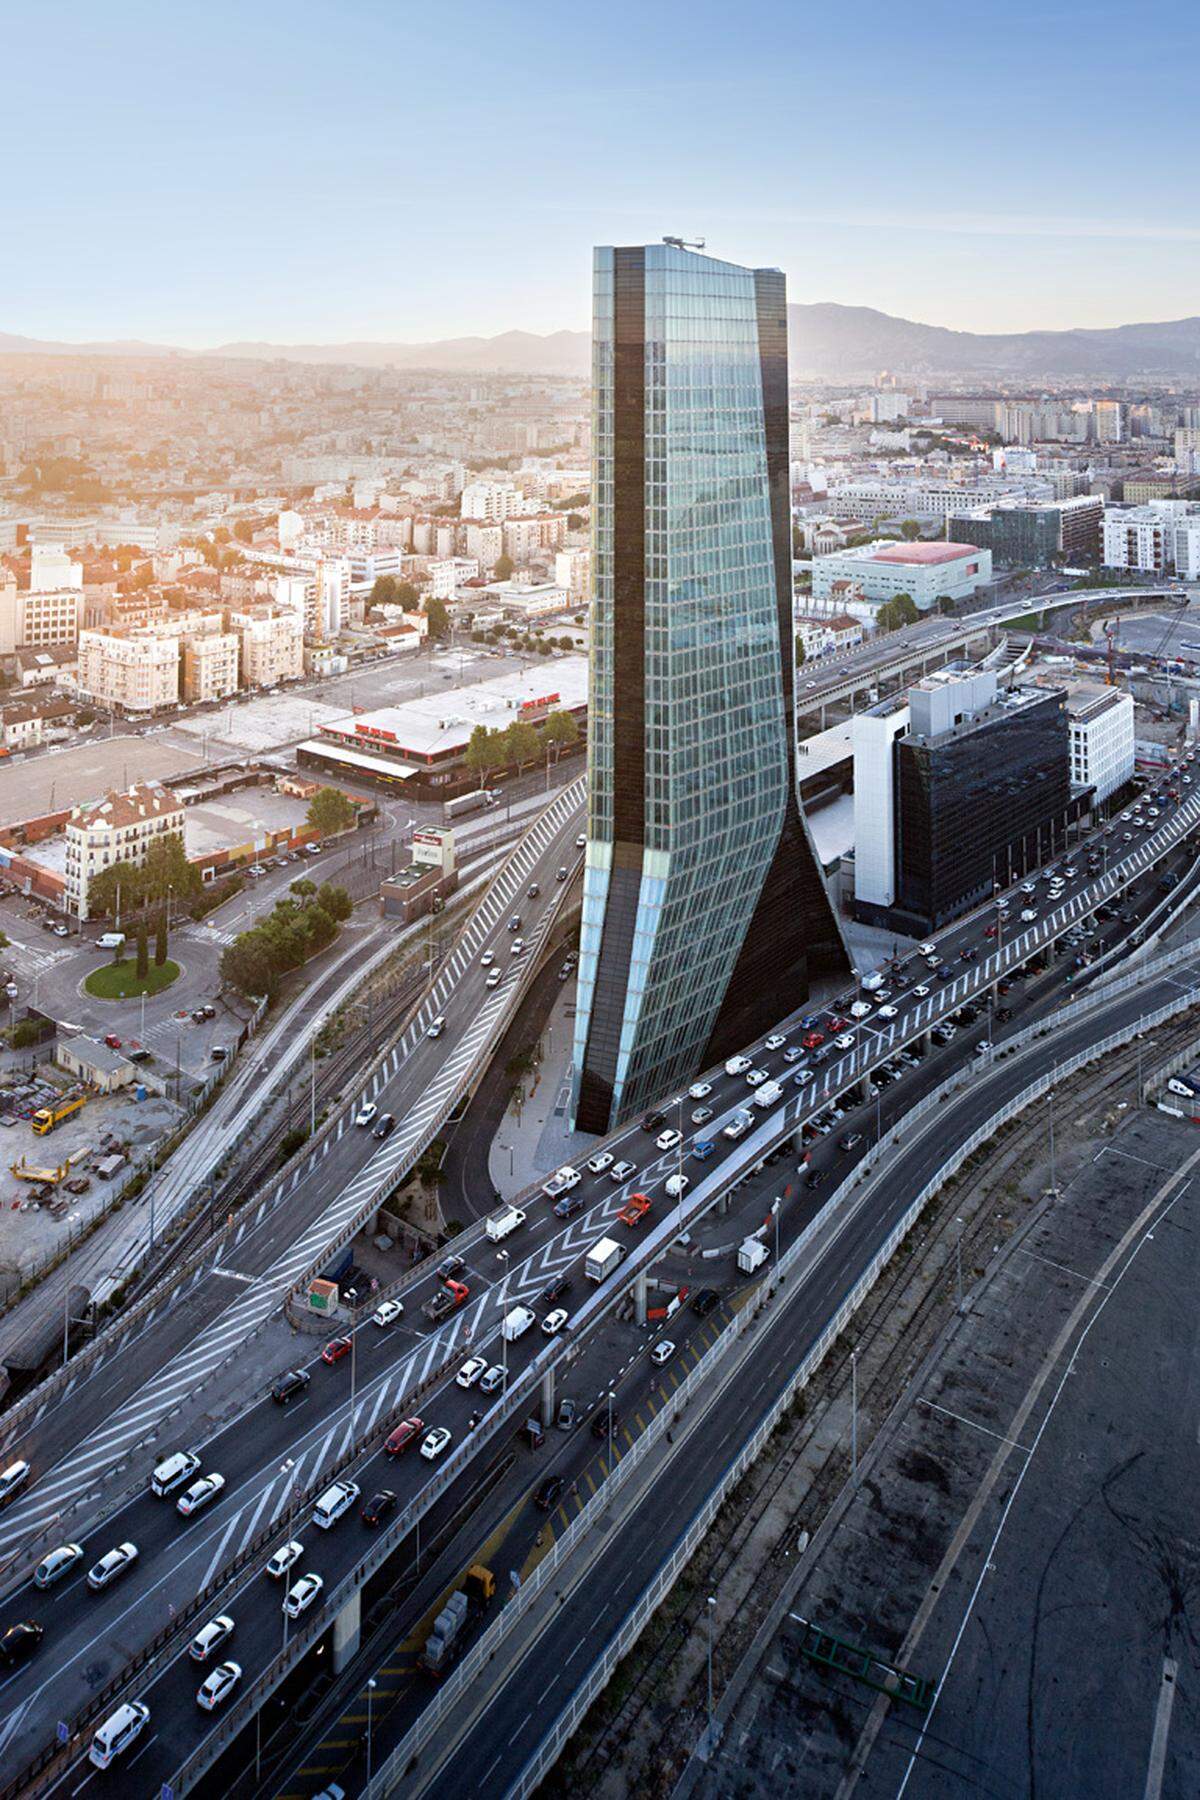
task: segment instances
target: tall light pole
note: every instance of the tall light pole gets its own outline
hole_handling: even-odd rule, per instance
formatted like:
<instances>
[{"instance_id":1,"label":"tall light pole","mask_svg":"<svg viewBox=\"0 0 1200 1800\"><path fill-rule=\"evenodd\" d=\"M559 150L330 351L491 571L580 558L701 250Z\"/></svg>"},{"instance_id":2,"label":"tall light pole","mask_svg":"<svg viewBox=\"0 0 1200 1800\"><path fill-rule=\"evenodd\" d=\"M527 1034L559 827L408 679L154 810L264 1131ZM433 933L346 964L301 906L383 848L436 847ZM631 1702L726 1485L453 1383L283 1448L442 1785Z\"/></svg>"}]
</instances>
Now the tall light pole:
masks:
<instances>
[{"instance_id":1,"label":"tall light pole","mask_svg":"<svg viewBox=\"0 0 1200 1800\"><path fill-rule=\"evenodd\" d=\"M614 1391L610 1389L607 1396L608 1412L608 1429L609 1463L608 1472L611 1476L614 1462L613 1439L613 1413Z\"/></svg>"},{"instance_id":2,"label":"tall light pole","mask_svg":"<svg viewBox=\"0 0 1200 1800\"><path fill-rule=\"evenodd\" d=\"M377 1685L376 1678L370 1678L367 1683L367 1733L366 1737L367 1789L369 1793L372 1776L372 1736L373 1714L373 1695Z\"/></svg>"},{"instance_id":3,"label":"tall light pole","mask_svg":"<svg viewBox=\"0 0 1200 1800\"><path fill-rule=\"evenodd\" d=\"M287 1521L287 1544L291 1543L292 1537L295 1497L295 1489L290 1480L291 1472L295 1466L294 1459L288 1458L280 1465L280 1472L289 1478ZM284 1592L283 1633L283 1646L286 1653L289 1633L289 1617L286 1608L288 1574L285 1570L284 1578L285 1588Z\"/></svg>"},{"instance_id":4,"label":"tall light pole","mask_svg":"<svg viewBox=\"0 0 1200 1800\"><path fill-rule=\"evenodd\" d=\"M504 1271L500 1299L502 1354L502 1396L507 1394L507 1348L508 1338L504 1328L506 1290L509 1273L509 1253L505 1250L499 1250L496 1257L504 1265Z\"/></svg>"},{"instance_id":5,"label":"tall light pole","mask_svg":"<svg viewBox=\"0 0 1200 1800\"><path fill-rule=\"evenodd\" d=\"M963 1309L963 1294L961 1254L962 1238L965 1222L960 1215L955 1221L959 1228L955 1246L956 1260L956 1290L957 1298L956 1309L960 1314Z\"/></svg>"},{"instance_id":6,"label":"tall light pole","mask_svg":"<svg viewBox=\"0 0 1200 1800\"><path fill-rule=\"evenodd\" d=\"M712 1624L716 1601L715 1596L708 1596L706 1604L707 1645L707 1710L706 1751L711 1754L713 1739L713 1634Z\"/></svg>"},{"instance_id":7,"label":"tall light pole","mask_svg":"<svg viewBox=\"0 0 1200 1800\"><path fill-rule=\"evenodd\" d=\"M852 1390L852 1417L851 1421L852 1435L852 1479L856 1479L857 1473L857 1348L851 1350Z\"/></svg>"}]
</instances>

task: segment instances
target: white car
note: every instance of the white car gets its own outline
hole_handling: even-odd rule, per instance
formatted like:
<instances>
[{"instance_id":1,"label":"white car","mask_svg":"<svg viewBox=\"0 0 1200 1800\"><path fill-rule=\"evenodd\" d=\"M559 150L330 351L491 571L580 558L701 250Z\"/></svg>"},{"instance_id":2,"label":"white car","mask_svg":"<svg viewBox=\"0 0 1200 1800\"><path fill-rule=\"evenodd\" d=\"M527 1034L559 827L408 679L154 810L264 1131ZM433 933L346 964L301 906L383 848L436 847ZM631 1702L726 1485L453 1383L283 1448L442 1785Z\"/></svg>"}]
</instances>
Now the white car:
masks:
<instances>
[{"instance_id":1,"label":"white car","mask_svg":"<svg viewBox=\"0 0 1200 1800\"><path fill-rule=\"evenodd\" d=\"M495 960L495 952L491 949L487 949L482 954L480 958L480 965L486 968L491 966Z\"/></svg>"},{"instance_id":2,"label":"white car","mask_svg":"<svg viewBox=\"0 0 1200 1800\"><path fill-rule=\"evenodd\" d=\"M383 1327L389 1326L402 1316L404 1311L403 1304L397 1299L389 1299L378 1307L373 1315L373 1321L376 1326Z\"/></svg>"},{"instance_id":3,"label":"white car","mask_svg":"<svg viewBox=\"0 0 1200 1800\"><path fill-rule=\"evenodd\" d=\"M898 1008L894 1005L890 1004L886 1004L879 1009L878 1018L888 1020L895 1019L898 1015Z\"/></svg>"},{"instance_id":4,"label":"white car","mask_svg":"<svg viewBox=\"0 0 1200 1800\"><path fill-rule=\"evenodd\" d=\"M585 833L579 833L576 839L576 848L581 849L586 848L587 839Z\"/></svg>"},{"instance_id":5,"label":"white car","mask_svg":"<svg viewBox=\"0 0 1200 1800\"><path fill-rule=\"evenodd\" d=\"M501 1364L488 1367L480 1378L478 1385L480 1393L492 1393L501 1387L504 1383L505 1371Z\"/></svg>"},{"instance_id":6,"label":"white car","mask_svg":"<svg viewBox=\"0 0 1200 1800\"><path fill-rule=\"evenodd\" d=\"M1036 921L1038 915L1035 909L1028 908L1023 908L1020 915L1022 921L1029 923Z\"/></svg>"},{"instance_id":7,"label":"white car","mask_svg":"<svg viewBox=\"0 0 1200 1800\"><path fill-rule=\"evenodd\" d=\"M938 946L932 942L925 942L918 947L921 955L927 957L931 955L939 955Z\"/></svg>"},{"instance_id":8,"label":"white car","mask_svg":"<svg viewBox=\"0 0 1200 1800\"><path fill-rule=\"evenodd\" d=\"M690 1184L687 1176L680 1174L673 1174L665 1183L665 1193L672 1198L679 1198L684 1194Z\"/></svg>"},{"instance_id":9,"label":"white car","mask_svg":"<svg viewBox=\"0 0 1200 1800\"><path fill-rule=\"evenodd\" d=\"M693 1109L690 1115L691 1122L696 1125L703 1125L714 1117L713 1109L707 1106L700 1106Z\"/></svg>"},{"instance_id":10,"label":"white car","mask_svg":"<svg viewBox=\"0 0 1200 1800\"><path fill-rule=\"evenodd\" d=\"M787 1040L784 1034L778 1033L774 1033L765 1038L765 1048L772 1051L777 1050L783 1047Z\"/></svg>"},{"instance_id":11,"label":"white car","mask_svg":"<svg viewBox=\"0 0 1200 1800\"><path fill-rule=\"evenodd\" d=\"M869 1004L863 1001L855 1001L850 1008L850 1017L858 1022L870 1016L871 1008Z\"/></svg>"},{"instance_id":12,"label":"white car","mask_svg":"<svg viewBox=\"0 0 1200 1800\"><path fill-rule=\"evenodd\" d=\"M485 988L491 990L499 986L503 978L502 970L497 969L493 969L488 974L485 981Z\"/></svg>"},{"instance_id":13,"label":"white car","mask_svg":"<svg viewBox=\"0 0 1200 1800\"><path fill-rule=\"evenodd\" d=\"M241 1666L232 1660L218 1664L201 1685L197 1693L197 1702L202 1709L212 1711L226 1699L243 1676Z\"/></svg>"},{"instance_id":14,"label":"white car","mask_svg":"<svg viewBox=\"0 0 1200 1800\"><path fill-rule=\"evenodd\" d=\"M675 1353L675 1344L669 1340L662 1340L653 1347L650 1353L650 1360L656 1366L662 1366L670 1360Z\"/></svg>"},{"instance_id":15,"label":"white car","mask_svg":"<svg viewBox=\"0 0 1200 1800\"><path fill-rule=\"evenodd\" d=\"M177 1511L183 1516L188 1517L202 1509L222 1492L226 1484L224 1475L213 1471L199 1479L177 1500Z\"/></svg>"},{"instance_id":16,"label":"white car","mask_svg":"<svg viewBox=\"0 0 1200 1800\"><path fill-rule=\"evenodd\" d=\"M993 1047L992 1043L988 1040L982 1040L975 1048L974 1054L978 1057L983 1058L991 1055Z\"/></svg>"},{"instance_id":17,"label":"white car","mask_svg":"<svg viewBox=\"0 0 1200 1800\"><path fill-rule=\"evenodd\" d=\"M441 1426L433 1429L428 1433L422 1443L420 1452L421 1456L427 1460L434 1460L444 1452L451 1440L451 1432L449 1428Z\"/></svg>"},{"instance_id":18,"label":"white car","mask_svg":"<svg viewBox=\"0 0 1200 1800\"><path fill-rule=\"evenodd\" d=\"M355 1126L364 1127L371 1124L377 1114L378 1108L376 1103L372 1101L363 1101L355 1118Z\"/></svg>"},{"instance_id":19,"label":"white car","mask_svg":"<svg viewBox=\"0 0 1200 1800\"><path fill-rule=\"evenodd\" d=\"M304 1553L303 1543L299 1540L293 1539L279 1548L271 1557L265 1566L265 1574L274 1579L282 1578L292 1566Z\"/></svg>"},{"instance_id":20,"label":"white car","mask_svg":"<svg viewBox=\"0 0 1200 1800\"><path fill-rule=\"evenodd\" d=\"M755 1067L747 1071L745 1077L747 1085L756 1087L768 1079L768 1071Z\"/></svg>"},{"instance_id":21,"label":"white car","mask_svg":"<svg viewBox=\"0 0 1200 1800\"><path fill-rule=\"evenodd\" d=\"M752 1067L750 1058L742 1054L738 1054L728 1059L724 1066L726 1075L734 1076L744 1073Z\"/></svg>"},{"instance_id":22,"label":"white car","mask_svg":"<svg viewBox=\"0 0 1200 1800\"><path fill-rule=\"evenodd\" d=\"M515 937L510 944L510 955L517 957L523 955L526 947L525 940L521 937Z\"/></svg>"},{"instance_id":23,"label":"white car","mask_svg":"<svg viewBox=\"0 0 1200 1800\"><path fill-rule=\"evenodd\" d=\"M619 1185L637 1175L637 1168L635 1164L626 1160L621 1160L614 1164L609 1173L609 1179L615 1184Z\"/></svg>"},{"instance_id":24,"label":"white car","mask_svg":"<svg viewBox=\"0 0 1200 1800\"><path fill-rule=\"evenodd\" d=\"M228 1615L217 1615L203 1626L189 1644L189 1655L198 1662L206 1662L213 1652L231 1636L234 1630L234 1619Z\"/></svg>"},{"instance_id":25,"label":"white car","mask_svg":"<svg viewBox=\"0 0 1200 1800\"><path fill-rule=\"evenodd\" d=\"M315 1603L324 1585L323 1579L315 1573L306 1572L289 1590L283 1603L283 1611L291 1619L297 1618Z\"/></svg>"},{"instance_id":26,"label":"white car","mask_svg":"<svg viewBox=\"0 0 1200 1800\"><path fill-rule=\"evenodd\" d=\"M460 1369L456 1376L456 1384L465 1389L473 1387L487 1368L487 1357L479 1355L471 1357Z\"/></svg>"},{"instance_id":27,"label":"white car","mask_svg":"<svg viewBox=\"0 0 1200 1800\"><path fill-rule=\"evenodd\" d=\"M656 1139L656 1147L661 1151L668 1151L676 1147L681 1141L681 1134L677 1129L671 1128L661 1132Z\"/></svg>"},{"instance_id":28,"label":"white car","mask_svg":"<svg viewBox=\"0 0 1200 1800\"><path fill-rule=\"evenodd\" d=\"M546 1315L542 1322L542 1332L548 1336L554 1336L564 1328L568 1320L569 1315L567 1310L563 1308L556 1308Z\"/></svg>"},{"instance_id":29,"label":"white car","mask_svg":"<svg viewBox=\"0 0 1200 1800\"><path fill-rule=\"evenodd\" d=\"M747 1131L753 1122L752 1115L745 1111L738 1111L723 1129L723 1135L728 1139L737 1140Z\"/></svg>"},{"instance_id":30,"label":"white car","mask_svg":"<svg viewBox=\"0 0 1200 1800\"><path fill-rule=\"evenodd\" d=\"M838 1035L834 1041L836 1048L843 1050L853 1049L855 1041L852 1033L843 1033Z\"/></svg>"},{"instance_id":31,"label":"white car","mask_svg":"<svg viewBox=\"0 0 1200 1800\"><path fill-rule=\"evenodd\" d=\"M689 1097L698 1100L702 1100L708 1097L712 1092L712 1083L705 1081L699 1081L692 1084L688 1090Z\"/></svg>"},{"instance_id":32,"label":"white car","mask_svg":"<svg viewBox=\"0 0 1200 1800\"><path fill-rule=\"evenodd\" d=\"M33 1577L35 1586L40 1589L49 1588L65 1576L83 1557L83 1547L76 1543L68 1543L57 1547L48 1553L37 1566Z\"/></svg>"},{"instance_id":33,"label":"white car","mask_svg":"<svg viewBox=\"0 0 1200 1800\"><path fill-rule=\"evenodd\" d=\"M427 1028L426 1035L428 1039L437 1039L444 1033L446 1021L444 1016L438 1015Z\"/></svg>"},{"instance_id":34,"label":"white car","mask_svg":"<svg viewBox=\"0 0 1200 1800\"><path fill-rule=\"evenodd\" d=\"M599 1153L588 1160L587 1167L590 1172L597 1175L602 1174L611 1168L614 1158L612 1153L605 1151Z\"/></svg>"},{"instance_id":35,"label":"white car","mask_svg":"<svg viewBox=\"0 0 1200 1800\"><path fill-rule=\"evenodd\" d=\"M88 1574L88 1585L94 1592L104 1588L134 1564L139 1554L136 1544L127 1541L106 1552Z\"/></svg>"}]
</instances>

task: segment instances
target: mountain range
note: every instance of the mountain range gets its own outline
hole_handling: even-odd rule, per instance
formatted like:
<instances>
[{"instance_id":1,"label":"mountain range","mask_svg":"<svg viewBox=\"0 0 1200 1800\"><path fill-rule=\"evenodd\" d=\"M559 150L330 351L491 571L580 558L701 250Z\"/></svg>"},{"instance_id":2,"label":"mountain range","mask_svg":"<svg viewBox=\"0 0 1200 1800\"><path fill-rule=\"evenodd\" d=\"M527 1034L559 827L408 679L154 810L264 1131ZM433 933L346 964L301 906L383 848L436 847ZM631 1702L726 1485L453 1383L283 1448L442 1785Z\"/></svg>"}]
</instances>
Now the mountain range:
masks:
<instances>
[{"instance_id":1,"label":"mountain range","mask_svg":"<svg viewBox=\"0 0 1200 1800\"><path fill-rule=\"evenodd\" d=\"M917 323L869 308L820 303L789 305L789 343L792 374L836 381L866 379L885 369L899 376L965 376L1024 381L1083 378L1101 382L1171 377L1200 378L1200 317L1099 329L979 334ZM62 356L217 358L492 373L588 376L590 365L590 334L567 330L541 335L516 330L491 337L465 337L422 343L356 341L331 344L280 345L267 342L233 342L198 352L133 340L71 344L0 333L0 356L34 354Z\"/></svg>"}]
</instances>

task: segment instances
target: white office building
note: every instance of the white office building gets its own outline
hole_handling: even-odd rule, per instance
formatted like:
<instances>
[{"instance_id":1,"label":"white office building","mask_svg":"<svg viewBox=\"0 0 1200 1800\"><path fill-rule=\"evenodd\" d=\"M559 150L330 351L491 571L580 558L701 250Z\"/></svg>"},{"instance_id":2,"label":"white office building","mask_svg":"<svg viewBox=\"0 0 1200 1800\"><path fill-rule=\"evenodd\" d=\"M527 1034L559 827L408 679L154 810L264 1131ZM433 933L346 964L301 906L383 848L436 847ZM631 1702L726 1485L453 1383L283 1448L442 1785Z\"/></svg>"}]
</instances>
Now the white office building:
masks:
<instances>
[{"instance_id":1,"label":"white office building","mask_svg":"<svg viewBox=\"0 0 1200 1800\"><path fill-rule=\"evenodd\" d=\"M901 699L892 698L852 718L855 885L855 900L887 909L896 903L895 785L894 743L909 730L910 714L907 694Z\"/></svg>"},{"instance_id":2,"label":"white office building","mask_svg":"<svg viewBox=\"0 0 1200 1800\"><path fill-rule=\"evenodd\" d=\"M1097 804L1105 800L1132 778L1135 765L1135 710L1132 693L1112 688L1080 687L1068 695L1067 705L1070 733L1071 781L1093 786Z\"/></svg>"},{"instance_id":3,"label":"white office building","mask_svg":"<svg viewBox=\"0 0 1200 1800\"><path fill-rule=\"evenodd\" d=\"M1200 579L1200 505L1183 499L1162 499L1139 506L1106 508L1103 520L1103 560L1107 567L1135 570L1154 575L1173 574L1187 581Z\"/></svg>"},{"instance_id":4,"label":"white office building","mask_svg":"<svg viewBox=\"0 0 1200 1800\"><path fill-rule=\"evenodd\" d=\"M989 585L993 574L991 550L949 541L902 543L882 540L812 559L812 596L818 602L833 598L837 583L850 582L872 609L904 592L909 595L920 612L930 611L943 594L956 602L971 597L979 587ZM847 610L855 610L848 601Z\"/></svg>"}]
</instances>

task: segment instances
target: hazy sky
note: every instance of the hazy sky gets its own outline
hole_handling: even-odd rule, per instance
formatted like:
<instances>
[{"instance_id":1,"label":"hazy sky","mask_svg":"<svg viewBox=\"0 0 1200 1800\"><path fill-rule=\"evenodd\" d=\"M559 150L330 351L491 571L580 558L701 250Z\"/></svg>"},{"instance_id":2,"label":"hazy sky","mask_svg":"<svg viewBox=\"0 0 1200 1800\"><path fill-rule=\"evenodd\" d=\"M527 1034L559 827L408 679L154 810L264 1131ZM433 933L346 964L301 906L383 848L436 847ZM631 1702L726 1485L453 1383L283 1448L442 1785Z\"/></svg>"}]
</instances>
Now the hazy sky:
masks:
<instances>
[{"instance_id":1,"label":"hazy sky","mask_svg":"<svg viewBox=\"0 0 1200 1800\"><path fill-rule=\"evenodd\" d=\"M591 244L705 234L713 254L786 269L792 299L866 304L923 321L976 330L1099 325L1200 314L1200 210L1196 202L1196 71L1200 34L1196 0L1011 0L993 9L946 0L859 0L839 7L802 0L521 1L277 0L42 0L7 13L1 330L72 339L131 336L198 346L249 337L291 342L359 338L411 340L588 325Z\"/></svg>"}]
</instances>

